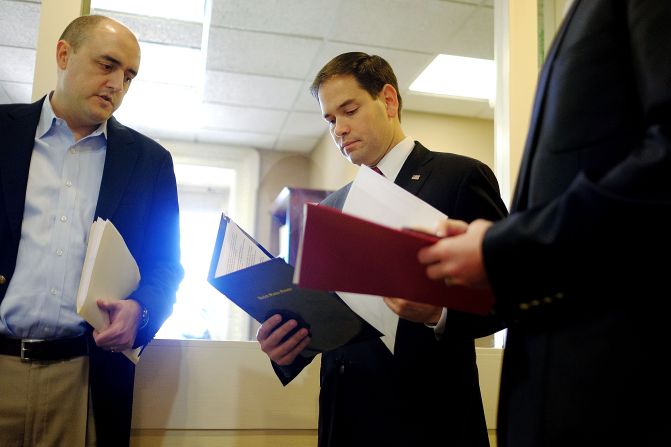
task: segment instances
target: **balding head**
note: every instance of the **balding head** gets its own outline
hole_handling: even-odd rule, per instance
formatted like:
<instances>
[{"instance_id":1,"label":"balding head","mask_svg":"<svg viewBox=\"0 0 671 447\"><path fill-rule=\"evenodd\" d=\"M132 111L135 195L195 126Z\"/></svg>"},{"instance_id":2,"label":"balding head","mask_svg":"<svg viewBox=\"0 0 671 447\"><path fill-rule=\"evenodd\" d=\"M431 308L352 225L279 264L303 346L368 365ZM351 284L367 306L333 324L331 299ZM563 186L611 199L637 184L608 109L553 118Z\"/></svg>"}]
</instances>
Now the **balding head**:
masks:
<instances>
[{"instance_id":1,"label":"balding head","mask_svg":"<svg viewBox=\"0 0 671 447\"><path fill-rule=\"evenodd\" d=\"M85 136L110 117L115 110L120 106L132 80L138 72L140 63L140 47L136 37L127 27L115 20L102 16L93 15L79 17L68 25L57 44L56 59L58 70L57 84L51 99L53 109L57 116L65 120L76 137Z\"/></svg>"},{"instance_id":2,"label":"balding head","mask_svg":"<svg viewBox=\"0 0 671 447\"><path fill-rule=\"evenodd\" d=\"M111 23L132 35L135 40L137 40L133 32L121 23L108 17L100 15L87 15L85 16L81 16L73 20L65 29L59 39L68 42L75 52L80 48L83 42L90 38L91 33L100 25L103 23Z\"/></svg>"}]
</instances>

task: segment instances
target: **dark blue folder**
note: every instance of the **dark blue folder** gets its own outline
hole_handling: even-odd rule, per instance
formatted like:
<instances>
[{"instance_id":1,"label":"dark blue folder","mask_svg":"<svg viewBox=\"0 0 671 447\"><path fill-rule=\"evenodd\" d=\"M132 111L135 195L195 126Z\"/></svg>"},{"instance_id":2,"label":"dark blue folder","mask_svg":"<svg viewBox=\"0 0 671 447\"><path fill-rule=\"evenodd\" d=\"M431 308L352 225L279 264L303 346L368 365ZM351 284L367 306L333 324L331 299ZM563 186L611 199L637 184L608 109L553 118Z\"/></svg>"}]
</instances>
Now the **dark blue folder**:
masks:
<instances>
[{"instance_id":1,"label":"dark blue folder","mask_svg":"<svg viewBox=\"0 0 671 447\"><path fill-rule=\"evenodd\" d=\"M257 321L261 323L274 314L279 313L285 318L294 318L302 326L307 327L311 334L311 342L302 354L306 356L334 349L346 344L381 336L381 333L348 307L335 293L301 288L293 283L294 268L281 258L274 258L250 236L246 233L247 237L269 255L270 260L215 278L216 268L220 255L229 218L222 216L207 281Z\"/></svg>"}]
</instances>

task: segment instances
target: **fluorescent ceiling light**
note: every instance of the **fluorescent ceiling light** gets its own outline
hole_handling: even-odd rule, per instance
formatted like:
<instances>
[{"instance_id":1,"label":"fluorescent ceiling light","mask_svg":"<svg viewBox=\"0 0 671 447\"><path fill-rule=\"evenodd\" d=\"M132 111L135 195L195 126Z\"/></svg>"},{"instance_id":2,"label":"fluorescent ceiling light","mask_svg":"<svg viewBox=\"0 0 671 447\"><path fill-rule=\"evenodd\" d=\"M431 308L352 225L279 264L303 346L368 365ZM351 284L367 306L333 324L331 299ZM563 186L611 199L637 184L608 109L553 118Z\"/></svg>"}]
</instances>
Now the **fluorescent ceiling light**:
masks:
<instances>
[{"instance_id":1,"label":"fluorescent ceiling light","mask_svg":"<svg viewBox=\"0 0 671 447\"><path fill-rule=\"evenodd\" d=\"M431 94L465 98L494 100L496 81L495 77L496 71L494 60L472 58L439 54L408 88L412 91Z\"/></svg>"},{"instance_id":2,"label":"fluorescent ceiling light","mask_svg":"<svg viewBox=\"0 0 671 447\"><path fill-rule=\"evenodd\" d=\"M156 44L140 41L142 58L138 75L133 82L121 108L115 113L115 117L128 124L143 130L171 129L177 131L191 132L199 129L202 123L202 93L205 69L201 49L197 49Z\"/></svg>"},{"instance_id":3,"label":"fluorescent ceiling light","mask_svg":"<svg viewBox=\"0 0 671 447\"><path fill-rule=\"evenodd\" d=\"M201 88L204 82L205 68L205 58L201 49L158 44L140 41L141 53L140 69L136 80L147 81L165 84L174 84ZM170 90L166 88L166 94Z\"/></svg>"}]
</instances>

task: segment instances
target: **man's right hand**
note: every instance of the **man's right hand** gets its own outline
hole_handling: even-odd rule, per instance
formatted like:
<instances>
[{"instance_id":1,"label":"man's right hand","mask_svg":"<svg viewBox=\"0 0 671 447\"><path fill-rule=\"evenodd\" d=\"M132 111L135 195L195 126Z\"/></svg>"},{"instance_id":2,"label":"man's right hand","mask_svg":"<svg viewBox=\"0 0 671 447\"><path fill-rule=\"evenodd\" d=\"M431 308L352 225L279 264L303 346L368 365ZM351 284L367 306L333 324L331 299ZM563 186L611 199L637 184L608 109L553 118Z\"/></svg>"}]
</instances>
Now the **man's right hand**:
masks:
<instances>
[{"instance_id":1,"label":"man's right hand","mask_svg":"<svg viewBox=\"0 0 671 447\"><path fill-rule=\"evenodd\" d=\"M284 341L282 341L289 332L297 326L296 320L290 319L282 324L282 319L281 315L275 314L266 320L260 327L257 333L257 340L260 344L262 351L267 354L272 361L281 366L285 366L291 364L302 350L306 348L312 339L308 335L308 330L304 328L299 329L296 333L291 336Z\"/></svg>"}]
</instances>

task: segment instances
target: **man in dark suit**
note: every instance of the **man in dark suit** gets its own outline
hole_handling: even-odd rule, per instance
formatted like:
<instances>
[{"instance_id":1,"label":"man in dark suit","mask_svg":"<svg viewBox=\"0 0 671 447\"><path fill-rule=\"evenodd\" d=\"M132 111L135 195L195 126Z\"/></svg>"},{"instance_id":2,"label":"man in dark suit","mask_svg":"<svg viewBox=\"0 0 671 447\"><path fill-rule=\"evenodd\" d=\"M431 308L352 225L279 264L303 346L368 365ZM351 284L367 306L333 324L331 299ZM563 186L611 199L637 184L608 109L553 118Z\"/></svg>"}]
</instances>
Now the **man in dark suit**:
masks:
<instances>
[{"instance_id":1,"label":"man in dark suit","mask_svg":"<svg viewBox=\"0 0 671 447\"><path fill-rule=\"evenodd\" d=\"M432 326L399 319L393 355L379 338L350 345L322 354L319 417L319 446L373 446L444 445L446 438L451 446L489 446L479 386L473 337L490 334L500 328L498 321L491 318L479 318L418 303L413 309L424 320L438 326L438 335ZM453 154L433 152L404 135L400 125L401 100L394 71L384 59L362 53L345 53L333 59L317 75L310 90L318 100L334 141L345 157L355 164L375 168L399 185L450 216L458 216L469 221L479 217L500 218L506 214L494 175L488 167L477 160ZM281 317L273 316L260 327L257 337L283 383L289 383L311 360L298 355L310 342L303 328L285 342L280 342L295 325L293 319L280 325ZM349 189L349 185L325 198L323 204L341 209ZM379 262L395 262L392 258Z\"/></svg>"},{"instance_id":2,"label":"man in dark suit","mask_svg":"<svg viewBox=\"0 0 671 447\"><path fill-rule=\"evenodd\" d=\"M119 351L148 344L170 313L183 272L179 259L178 203L171 155L156 142L118 123L111 115L119 106L139 68L140 49L134 34L119 22L100 16L86 16L75 19L66 29L57 44L58 81L54 91L34 104L0 105L0 303L0 445L92 445L117 447L129 445L134 373L134 365ZM110 327L95 332L76 313L76 296L86 248L88 230L95 217L108 218L120 232L138 264L141 276L139 287L127 299L119 301L100 300L97 305L110 316Z\"/></svg>"},{"instance_id":3,"label":"man in dark suit","mask_svg":"<svg viewBox=\"0 0 671 447\"><path fill-rule=\"evenodd\" d=\"M449 278L451 282L491 288L495 297L495 312L509 322L501 384L498 430L498 446L656 446L668 444L668 415L669 377L659 366L659 343L668 338L669 291L667 262L661 261L671 250L671 4L667 0L575 0L556 36L540 76L529 132L510 217L495 223L479 220L469 224L450 221L441 230L450 235L419 254L432 278Z\"/></svg>"}]
</instances>

